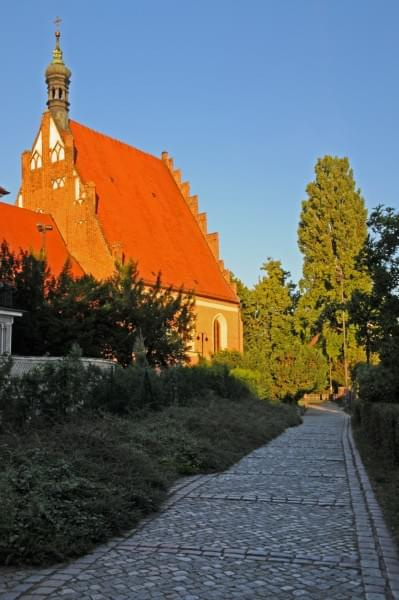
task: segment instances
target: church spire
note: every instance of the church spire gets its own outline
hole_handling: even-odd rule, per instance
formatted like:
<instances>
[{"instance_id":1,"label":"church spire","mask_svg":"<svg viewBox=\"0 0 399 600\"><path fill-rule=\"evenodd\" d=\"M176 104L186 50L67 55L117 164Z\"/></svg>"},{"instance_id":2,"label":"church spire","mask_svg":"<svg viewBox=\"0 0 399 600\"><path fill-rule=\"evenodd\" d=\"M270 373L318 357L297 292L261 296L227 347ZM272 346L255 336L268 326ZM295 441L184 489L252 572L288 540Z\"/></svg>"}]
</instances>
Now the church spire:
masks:
<instances>
[{"instance_id":1,"label":"church spire","mask_svg":"<svg viewBox=\"0 0 399 600\"><path fill-rule=\"evenodd\" d=\"M48 96L47 105L51 114L60 128L64 129L68 128L69 112L69 87L71 72L63 61L63 54L60 45L60 36L59 25L61 21L58 17L55 21L57 29L55 33L56 41L55 47L52 53L53 57L51 62L46 69L45 75L48 91Z\"/></svg>"}]
</instances>

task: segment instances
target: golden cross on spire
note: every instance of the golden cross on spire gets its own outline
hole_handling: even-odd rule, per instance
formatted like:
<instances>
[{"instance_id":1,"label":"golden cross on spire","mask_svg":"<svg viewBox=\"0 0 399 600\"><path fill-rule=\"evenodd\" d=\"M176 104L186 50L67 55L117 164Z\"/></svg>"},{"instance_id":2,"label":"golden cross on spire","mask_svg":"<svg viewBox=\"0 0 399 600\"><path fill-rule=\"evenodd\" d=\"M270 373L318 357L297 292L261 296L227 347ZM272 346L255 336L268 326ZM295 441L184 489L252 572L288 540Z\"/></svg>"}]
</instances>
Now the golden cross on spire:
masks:
<instances>
[{"instance_id":1,"label":"golden cross on spire","mask_svg":"<svg viewBox=\"0 0 399 600\"><path fill-rule=\"evenodd\" d=\"M54 19L54 23L56 27L55 35L56 41L55 48L53 51L53 63L57 63L61 64L63 63L62 58L62 52L60 46L60 32L59 27L61 23L62 19L58 16Z\"/></svg>"}]
</instances>

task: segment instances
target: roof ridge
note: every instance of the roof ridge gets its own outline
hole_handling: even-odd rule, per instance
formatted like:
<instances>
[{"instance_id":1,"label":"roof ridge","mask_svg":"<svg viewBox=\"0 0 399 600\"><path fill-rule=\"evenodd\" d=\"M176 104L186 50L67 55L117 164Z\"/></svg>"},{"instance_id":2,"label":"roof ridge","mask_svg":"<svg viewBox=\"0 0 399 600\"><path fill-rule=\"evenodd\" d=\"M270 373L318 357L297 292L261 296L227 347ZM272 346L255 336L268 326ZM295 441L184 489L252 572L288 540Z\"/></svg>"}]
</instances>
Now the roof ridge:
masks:
<instances>
[{"instance_id":1,"label":"roof ridge","mask_svg":"<svg viewBox=\"0 0 399 600\"><path fill-rule=\"evenodd\" d=\"M143 155L148 156L158 161L162 162L162 159L158 157L154 154L144 151L115 137L109 135L87 126L74 120L70 119L70 123L78 126L90 131L91 132L106 139L126 147L139 153Z\"/></svg>"},{"instance_id":2,"label":"roof ridge","mask_svg":"<svg viewBox=\"0 0 399 600\"><path fill-rule=\"evenodd\" d=\"M34 210L19 206L16 204L10 202L0 201L0 206L5 205L16 209L25 211L36 215L40 218L40 216L46 216L54 220L51 214L47 212L38 212Z\"/></svg>"}]
</instances>

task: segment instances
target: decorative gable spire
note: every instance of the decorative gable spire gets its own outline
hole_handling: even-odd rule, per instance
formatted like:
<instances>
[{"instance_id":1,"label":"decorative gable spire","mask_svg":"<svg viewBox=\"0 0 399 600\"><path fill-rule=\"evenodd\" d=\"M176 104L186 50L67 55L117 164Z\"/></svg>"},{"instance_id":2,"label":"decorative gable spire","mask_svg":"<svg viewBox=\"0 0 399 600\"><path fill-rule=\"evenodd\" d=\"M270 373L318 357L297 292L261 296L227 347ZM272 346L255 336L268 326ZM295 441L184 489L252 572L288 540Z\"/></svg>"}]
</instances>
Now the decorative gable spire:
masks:
<instances>
[{"instance_id":1,"label":"decorative gable spire","mask_svg":"<svg viewBox=\"0 0 399 600\"><path fill-rule=\"evenodd\" d=\"M48 96L47 105L58 126L63 129L68 128L69 114L69 87L71 72L63 61L63 54L60 45L60 32L58 28L61 21L58 17L55 21L57 29L55 33L56 41L55 49L53 51L53 56L52 61L46 69L45 76L48 89Z\"/></svg>"}]
</instances>

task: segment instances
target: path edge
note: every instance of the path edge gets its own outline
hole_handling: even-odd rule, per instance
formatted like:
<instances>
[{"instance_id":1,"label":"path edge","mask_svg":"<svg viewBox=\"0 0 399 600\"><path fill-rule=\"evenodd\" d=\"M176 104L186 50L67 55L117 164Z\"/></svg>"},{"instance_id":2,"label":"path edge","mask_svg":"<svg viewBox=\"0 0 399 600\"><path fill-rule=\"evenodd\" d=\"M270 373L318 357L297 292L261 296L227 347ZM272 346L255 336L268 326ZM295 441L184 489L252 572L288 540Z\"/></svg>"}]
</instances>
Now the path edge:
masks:
<instances>
[{"instance_id":1,"label":"path edge","mask_svg":"<svg viewBox=\"0 0 399 600\"><path fill-rule=\"evenodd\" d=\"M399 600L399 555L396 544L385 522L383 514L374 492L369 478L355 443L352 430L351 418L348 415L346 433L353 459L356 471L367 509L375 534L375 540L387 581L393 600Z\"/></svg>"}]
</instances>

